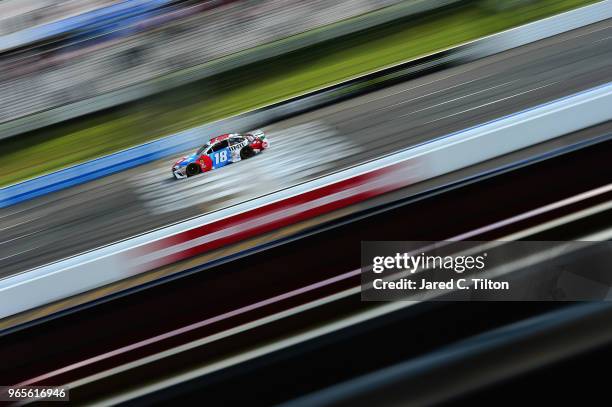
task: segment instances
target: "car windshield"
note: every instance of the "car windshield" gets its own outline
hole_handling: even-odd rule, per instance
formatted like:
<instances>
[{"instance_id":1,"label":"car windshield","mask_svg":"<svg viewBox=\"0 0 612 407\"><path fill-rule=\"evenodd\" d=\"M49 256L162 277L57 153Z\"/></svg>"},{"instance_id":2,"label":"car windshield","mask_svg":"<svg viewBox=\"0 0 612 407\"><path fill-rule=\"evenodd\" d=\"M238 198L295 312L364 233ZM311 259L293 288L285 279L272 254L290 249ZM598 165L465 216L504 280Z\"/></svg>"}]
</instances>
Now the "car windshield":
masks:
<instances>
[{"instance_id":1,"label":"car windshield","mask_svg":"<svg viewBox=\"0 0 612 407\"><path fill-rule=\"evenodd\" d=\"M209 146L209 144L205 144L205 145L201 147L201 148L197 150L196 154L199 155L203 154L203 153Z\"/></svg>"}]
</instances>

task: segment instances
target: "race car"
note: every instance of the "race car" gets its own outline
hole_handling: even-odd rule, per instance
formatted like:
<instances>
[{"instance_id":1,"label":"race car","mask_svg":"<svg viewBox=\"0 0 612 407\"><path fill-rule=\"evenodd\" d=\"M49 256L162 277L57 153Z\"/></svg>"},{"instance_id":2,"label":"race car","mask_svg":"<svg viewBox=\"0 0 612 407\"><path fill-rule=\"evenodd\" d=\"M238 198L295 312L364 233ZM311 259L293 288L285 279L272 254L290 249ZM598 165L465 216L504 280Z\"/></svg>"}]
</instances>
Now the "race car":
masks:
<instances>
[{"instance_id":1,"label":"race car","mask_svg":"<svg viewBox=\"0 0 612 407\"><path fill-rule=\"evenodd\" d=\"M268 148L269 146L269 141L262 130L256 130L251 132L242 134L235 133L229 134L224 134L213 138L191 155L183 157L174 163L172 167L172 174L177 179L182 179L205 172L222 167L231 163L250 158Z\"/></svg>"}]
</instances>

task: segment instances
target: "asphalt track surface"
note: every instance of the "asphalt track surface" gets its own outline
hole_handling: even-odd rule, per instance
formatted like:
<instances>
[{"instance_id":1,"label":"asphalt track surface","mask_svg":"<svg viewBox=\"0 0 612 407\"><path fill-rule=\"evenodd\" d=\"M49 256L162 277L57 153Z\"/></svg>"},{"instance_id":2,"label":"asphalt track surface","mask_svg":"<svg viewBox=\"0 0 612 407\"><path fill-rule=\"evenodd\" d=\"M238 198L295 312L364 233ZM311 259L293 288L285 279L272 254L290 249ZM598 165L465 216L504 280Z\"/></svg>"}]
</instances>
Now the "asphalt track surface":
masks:
<instances>
[{"instance_id":1,"label":"asphalt track surface","mask_svg":"<svg viewBox=\"0 0 612 407\"><path fill-rule=\"evenodd\" d=\"M449 69L264 127L271 140L271 148L259 156L189 180L176 181L171 178L170 167L175 158L158 161L27 202L0 210L0 277L9 275L156 228L209 212L328 173L421 143L437 137L611 81L612 49L610 20L477 61ZM202 134L203 142L214 134Z\"/></svg>"}]
</instances>

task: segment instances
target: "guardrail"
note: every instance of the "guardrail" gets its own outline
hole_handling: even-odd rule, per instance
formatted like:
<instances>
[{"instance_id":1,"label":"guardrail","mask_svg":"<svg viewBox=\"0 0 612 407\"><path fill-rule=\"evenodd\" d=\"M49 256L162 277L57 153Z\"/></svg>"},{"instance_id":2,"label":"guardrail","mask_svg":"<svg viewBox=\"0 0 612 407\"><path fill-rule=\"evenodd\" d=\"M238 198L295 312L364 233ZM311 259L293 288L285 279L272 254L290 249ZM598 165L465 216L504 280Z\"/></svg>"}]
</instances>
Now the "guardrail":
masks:
<instances>
[{"instance_id":1,"label":"guardrail","mask_svg":"<svg viewBox=\"0 0 612 407\"><path fill-rule=\"evenodd\" d=\"M227 208L147 233L13 276L0 280L0 318L8 316L96 288L233 243L395 190L454 171L612 119L612 82L607 84L427 142L397 153Z\"/></svg>"},{"instance_id":2,"label":"guardrail","mask_svg":"<svg viewBox=\"0 0 612 407\"><path fill-rule=\"evenodd\" d=\"M543 39L612 17L612 1L604 1L496 34L420 58L407 61L324 88L292 99L239 115L191 129L151 142L0 189L0 208L5 207L95 179L200 146L210 136L229 131L245 131L334 102L395 83L411 75L436 68L446 64L463 62L480 58Z\"/></svg>"}]
</instances>

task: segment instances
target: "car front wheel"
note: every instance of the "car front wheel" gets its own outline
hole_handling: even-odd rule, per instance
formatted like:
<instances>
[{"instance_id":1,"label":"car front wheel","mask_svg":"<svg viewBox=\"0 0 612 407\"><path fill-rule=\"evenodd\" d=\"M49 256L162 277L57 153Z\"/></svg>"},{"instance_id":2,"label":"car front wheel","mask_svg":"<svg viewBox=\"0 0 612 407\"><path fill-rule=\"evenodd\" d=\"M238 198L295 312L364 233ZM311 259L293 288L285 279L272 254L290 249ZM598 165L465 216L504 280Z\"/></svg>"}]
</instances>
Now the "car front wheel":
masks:
<instances>
[{"instance_id":1,"label":"car front wheel","mask_svg":"<svg viewBox=\"0 0 612 407\"><path fill-rule=\"evenodd\" d=\"M201 169L197 164L193 163L187 166L186 172L187 176L191 176L199 174L201 171Z\"/></svg>"}]
</instances>

